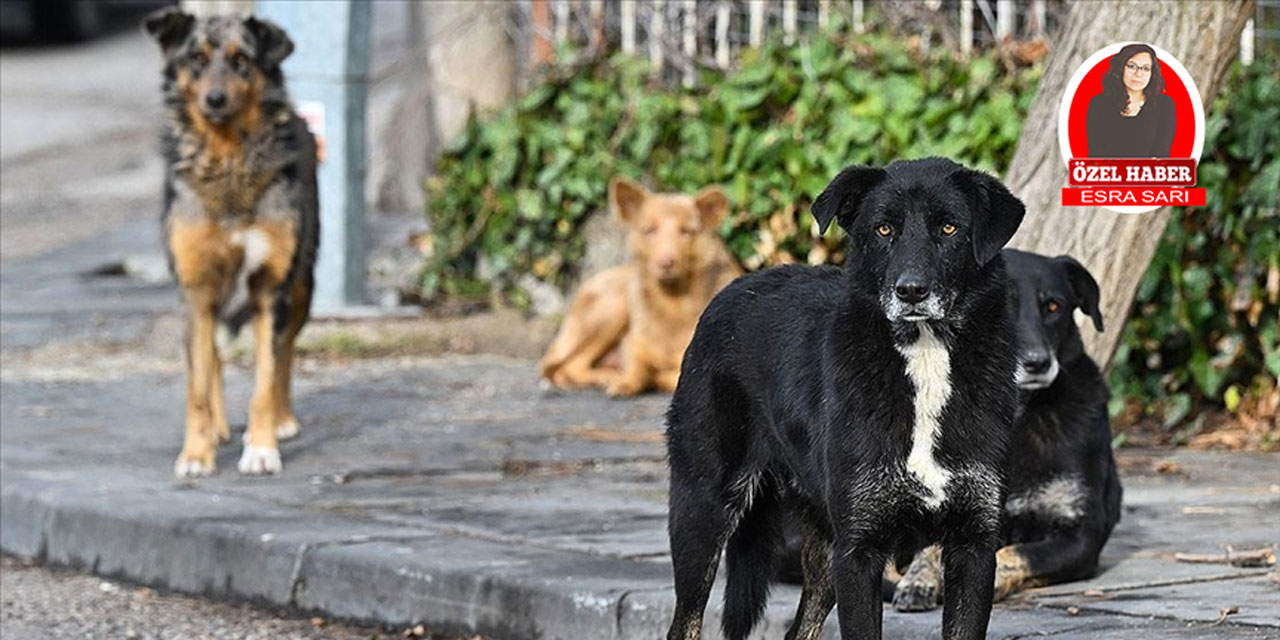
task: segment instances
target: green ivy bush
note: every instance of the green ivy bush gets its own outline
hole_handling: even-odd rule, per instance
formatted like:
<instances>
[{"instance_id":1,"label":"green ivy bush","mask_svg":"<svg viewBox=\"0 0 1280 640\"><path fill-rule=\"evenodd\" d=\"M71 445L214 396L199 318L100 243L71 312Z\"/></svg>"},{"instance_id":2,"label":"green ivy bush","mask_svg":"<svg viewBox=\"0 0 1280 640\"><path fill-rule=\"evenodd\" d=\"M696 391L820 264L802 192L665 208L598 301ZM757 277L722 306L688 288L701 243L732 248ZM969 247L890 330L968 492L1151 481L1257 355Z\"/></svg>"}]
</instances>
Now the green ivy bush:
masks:
<instances>
[{"instance_id":1,"label":"green ivy bush","mask_svg":"<svg viewBox=\"0 0 1280 640\"><path fill-rule=\"evenodd\" d=\"M1199 185L1207 189L1207 207L1177 209L1140 284L1134 308L1113 361L1109 380L1115 397L1113 412L1156 421L1176 443L1185 440L1204 428L1210 415L1196 409L1219 406L1248 420L1269 422L1261 431L1263 449L1280 445L1275 410L1280 397L1276 382L1280 375L1280 125L1280 81L1269 64L1233 67L1224 89L1209 110L1204 156L1198 171Z\"/></svg>"},{"instance_id":2,"label":"green ivy bush","mask_svg":"<svg viewBox=\"0 0 1280 640\"><path fill-rule=\"evenodd\" d=\"M807 205L840 169L854 163L883 164L898 158L941 154L986 170L1001 171L1012 154L1040 72L1036 69L1006 67L994 54L963 62L946 51L908 52L899 39L874 35L851 38L835 34L790 47L777 42L748 53L735 73L704 69L697 89L680 89L654 84L647 63L620 56L554 69L519 101L482 120L474 120L444 154L428 184L434 255L422 279L423 297L481 295L493 288L521 301L513 281L526 272L563 289L570 284L585 247L579 229L589 215L606 207L606 185L615 174L642 180L658 190L691 192L717 182L726 186L734 210L721 231L732 252L748 269L794 261L840 261L838 237L816 238Z\"/></svg>"}]
</instances>

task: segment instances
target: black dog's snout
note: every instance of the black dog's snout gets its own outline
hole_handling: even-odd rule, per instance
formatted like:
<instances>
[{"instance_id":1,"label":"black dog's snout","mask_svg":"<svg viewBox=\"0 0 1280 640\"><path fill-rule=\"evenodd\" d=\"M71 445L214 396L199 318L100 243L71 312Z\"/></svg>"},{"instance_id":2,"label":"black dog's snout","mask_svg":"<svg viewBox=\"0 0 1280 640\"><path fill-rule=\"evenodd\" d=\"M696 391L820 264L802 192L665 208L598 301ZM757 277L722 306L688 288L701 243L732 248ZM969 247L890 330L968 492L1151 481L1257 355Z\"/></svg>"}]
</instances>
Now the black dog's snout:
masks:
<instances>
[{"instance_id":1,"label":"black dog's snout","mask_svg":"<svg viewBox=\"0 0 1280 640\"><path fill-rule=\"evenodd\" d=\"M215 109L221 108L227 104L227 96L225 92L220 90L211 90L206 96L205 101L208 107Z\"/></svg>"},{"instance_id":2,"label":"black dog's snout","mask_svg":"<svg viewBox=\"0 0 1280 640\"><path fill-rule=\"evenodd\" d=\"M1050 369L1051 363L1051 356L1048 351L1040 349L1024 351L1021 358L1024 369L1029 373L1036 374L1046 373Z\"/></svg>"},{"instance_id":3,"label":"black dog's snout","mask_svg":"<svg viewBox=\"0 0 1280 640\"><path fill-rule=\"evenodd\" d=\"M916 304L922 302L927 296L929 292L929 284L924 280L915 276L904 275L897 280L894 290L897 298L904 302L911 304Z\"/></svg>"}]
</instances>

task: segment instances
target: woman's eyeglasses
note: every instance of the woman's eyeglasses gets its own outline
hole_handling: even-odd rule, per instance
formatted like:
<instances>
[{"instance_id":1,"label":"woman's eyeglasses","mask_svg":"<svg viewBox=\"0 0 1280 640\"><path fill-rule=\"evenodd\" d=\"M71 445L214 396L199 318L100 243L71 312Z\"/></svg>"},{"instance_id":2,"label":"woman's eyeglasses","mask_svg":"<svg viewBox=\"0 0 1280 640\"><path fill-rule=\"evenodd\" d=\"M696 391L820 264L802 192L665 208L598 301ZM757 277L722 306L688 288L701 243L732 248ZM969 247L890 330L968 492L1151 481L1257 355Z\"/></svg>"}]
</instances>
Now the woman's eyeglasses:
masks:
<instances>
[{"instance_id":1,"label":"woman's eyeglasses","mask_svg":"<svg viewBox=\"0 0 1280 640\"><path fill-rule=\"evenodd\" d=\"M1131 63L1126 63L1125 67L1131 72L1136 73L1150 73L1152 70L1152 66L1148 65L1140 66L1130 62Z\"/></svg>"}]
</instances>

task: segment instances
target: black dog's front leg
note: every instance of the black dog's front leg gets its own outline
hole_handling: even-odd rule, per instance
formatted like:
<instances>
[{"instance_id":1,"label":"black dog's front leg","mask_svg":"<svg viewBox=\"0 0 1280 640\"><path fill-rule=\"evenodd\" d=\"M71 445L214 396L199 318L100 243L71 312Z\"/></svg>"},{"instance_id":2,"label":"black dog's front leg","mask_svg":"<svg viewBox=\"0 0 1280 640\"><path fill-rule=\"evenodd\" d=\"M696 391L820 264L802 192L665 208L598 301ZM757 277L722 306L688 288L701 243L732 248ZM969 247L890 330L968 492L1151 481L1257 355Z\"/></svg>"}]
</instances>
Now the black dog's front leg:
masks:
<instances>
[{"instance_id":1,"label":"black dog's front leg","mask_svg":"<svg viewBox=\"0 0 1280 640\"><path fill-rule=\"evenodd\" d=\"M836 589L838 616L841 637L860 640L879 640L882 636L882 593L881 582L887 554L861 540L853 539L836 545L833 560L833 570Z\"/></svg>"},{"instance_id":2,"label":"black dog's front leg","mask_svg":"<svg viewBox=\"0 0 1280 640\"><path fill-rule=\"evenodd\" d=\"M993 535L968 540L944 542L942 554L944 575L943 636L945 640L980 640L985 637L991 611L994 587L996 542Z\"/></svg>"}]
</instances>

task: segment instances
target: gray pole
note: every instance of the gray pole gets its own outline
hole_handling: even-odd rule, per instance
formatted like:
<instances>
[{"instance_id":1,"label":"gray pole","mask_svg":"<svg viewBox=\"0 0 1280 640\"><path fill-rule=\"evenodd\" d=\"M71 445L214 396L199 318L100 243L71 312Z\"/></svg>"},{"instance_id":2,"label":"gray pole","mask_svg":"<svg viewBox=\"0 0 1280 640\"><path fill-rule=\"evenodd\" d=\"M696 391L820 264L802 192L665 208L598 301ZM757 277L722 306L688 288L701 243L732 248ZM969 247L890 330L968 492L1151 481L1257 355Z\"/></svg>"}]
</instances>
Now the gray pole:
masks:
<instances>
[{"instance_id":1,"label":"gray pole","mask_svg":"<svg viewBox=\"0 0 1280 640\"><path fill-rule=\"evenodd\" d=\"M295 2L284 0L257 0L256 13L281 25L295 42L295 52L283 65L291 97L301 113L324 131L314 131L324 139L325 159L318 171L321 231L314 306L318 314L363 304L365 273L364 187L367 155L365 139L371 6L369 2L346 0L319 2Z\"/></svg>"}]
</instances>

